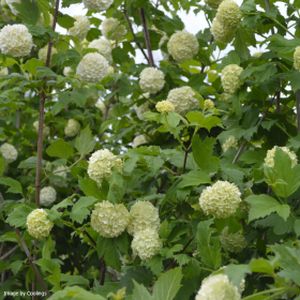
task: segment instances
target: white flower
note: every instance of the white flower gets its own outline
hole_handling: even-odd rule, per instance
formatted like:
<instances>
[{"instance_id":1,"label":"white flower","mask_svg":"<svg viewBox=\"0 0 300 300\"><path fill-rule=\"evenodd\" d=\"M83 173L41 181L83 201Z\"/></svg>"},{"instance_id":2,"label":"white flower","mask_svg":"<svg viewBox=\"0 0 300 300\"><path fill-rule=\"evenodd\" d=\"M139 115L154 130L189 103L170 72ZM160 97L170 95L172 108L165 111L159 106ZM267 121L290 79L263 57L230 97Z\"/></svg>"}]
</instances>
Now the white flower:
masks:
<instances>
[{"instance_id":1,"label":"white flower","mask_svg":"<svg viewBox=\"0 0 300 300\"><path fill-rule=\"evenodd\" d=\"M167 46L169 54L177 61L180 62L191 59L198 53L199 48L199 44L197 38L192 34L185 31L180 31L173 34L168 42Z\"/></svg>"},{"instance_id":2,"label":"white flower","mask_svg":"<svg viewBox=\"0 0 300 300\"><path fill-rule=\"evenodd\" d=\"M130 234L132 235L139 231L145 230L146 228L150 228L153 230L158 231L160 225L160 221L158 209L154 207L152 203L148 201L138 201L131 207L130 212L130 221L127 229Z\"/></svg>"},{"instance_id":3,"label":"white flower","mask_svg":"<svg viewBox=\"0 0 300 300\"><path fill-rule=\"evenodd\" d=\"M120 171L121 171L123 164L122 160L115 155L107 149L102 149L104 150L99 150L93 153L91 156L89 160L88 168L87 172L90 178L97 182L99 185L104 179L108 179L111 175L114 168Z\"/></svg>"},{"instance_id":4,"label":"white flower","mask_svg":"<svg viewBox=\"0 0 300 300\"><path fill-rule=\"evenodd\" d=\"M3 157L7 162L8 163L14 162L17 158L18 156L18 152L14 146L8 143L3 143L0 148L0 152Z\"/></svg>"},{"instance_id":5,"label":"white flower","mask_svg":"<svg viewBox=\"0 0 300 300\"><path fill-rule=\"evenodd\" d=\"M175 107L171 102L167 100L162 100L164 101L159 101L155 106L156 110L161 113L171 112L175 111Z\"/></svg>"},{"instance_id":6,"label":"white flower","mask_svg":"<svg viewBox=\"0 0 300 300\"><path fill-rule=\"evenodd\" d=\"M243 72L243 68L235 64L230 64L223 68L222 73L221 80L222 86L225 92L226 93L230 94L234 94L239 88L242 84L242 82L240 78L241 73Z\"/></svg>"},{"instance_id":7,"label":"white flower","mask_svg":"<svg viewBox=\"0 0 300 300\"><path fill-rule=\"evenodd\" d=\"M231 28L236 28L240 22L242 15L241 11L239 7L234 1L230 0L225 0L223 1L222 1L218 8L217 12L216 17L224 26L224 27Z\"/></svg>"},{"instance_id":8,"label":"white flower","mask_svg":"<svg viewBox=\"0 0 300 300\"><path fill-rule=\"evenodd\" d=\"M134 255L138 255L139 256L141 260L148 260L159 252L162 246L161 240L159 239L159 235L157 231L152 229L153 228L146 228L146 229L136 232L132 241L131 247Z\"/></svg>"},{"instance_id":9,"label":"white flower","mask_svg":"<svg viewBox=\"0 0 300 300\"><path fill-rule=\"evenodd\" d=\"M69 119L66 126L65 125L64 132L67 137L73 137L79 133L81 127L79 122L77 120L73 119Z\"/></svg>"},{"instance_id":10,"label":"white flower","mask_svg":"<svg viewBox=\"0 0 300 300\"><path fill-rule=\"evenodd\" d=\"M120 40L126 35L127 31L125 26L121 24L119 20L115 18L106 18L102 23L101 27L102 35L108 39L111 40Z\"/></svg>"},{"instance_id":11,"label":"white flower","mask_svg":"<svg viewBox=\"0 0 300 300\"><path fill-rule=\"evenodd\" d=\"M123 204L113 204L108 201L103 201L96 204L94 209L91 215L91 224L92 228L96 231L102 236L107 238L111 238L119 236L123 232L124 232L128 224L129 220L129 213L126 208Z\"/></svg>"},{"instance_id":12,"label":"white flower","mask_svg":"<svg viewBox=\"0 0 300 300\"><path fill-rule=\"evenodd\" d=\"M76 37L80 40L83 40L86 36L90 28L90 24L89 20L87 16L74 16L75 21L73 27L72 26L69 30L69 34L72 36Z\"/></svg>"},{"instance_id":13,"label":"white flower","mask_svg":"<svg viewBox=\"0 0 300 300\"><path fill-rule=\"evenodd\" d=\"M3 76L4 76L8 75L9 71L8 73L8 68L4 67L0 67L0 77Z\"/></svg>"},{"instance_id":14,"label":"white flower","mask_svg":"<svg viewBox=\"0 0 300 300\"><path fill-rule=\"evenodd\" d=\"M51 231L54 224L48 219L48 215L46 211L43 209L34 209L27 217L26 224L28 232L31 236L37 239L43 239L49 236L50 232Z\"/></svg>"},{"instance_id":15,"label":"white flower","mask_svg":"<svg viewBox=\"0 0 300 300\"><path fill-rule=\"evenodd\" d=\"M240 300L241 296L239 292L237 287L236 287L231 283L226 275L222 274L218 274L216 275L212 275L206 278L202 281L201 287L198 292L196 296L195 300Z\"/></svg>"},{"instance_id":16,"label":"white flower","mask_svg":"<svg viewBox=\"0 0 300 300\"><path fill-rule=\"evenodd\" d=\"M108 75L109 69L109 64L108 62L101 54L97 53L87 53L82 59L78 65L76 70L76 74L78 75L81 80L89 82L96 82L101 81L104 77Z\"/></svg>"},{"instance_id":17,"label":"white flower","mask_svg":"<svg viewBox=\"0 0 300 300\"><path fill-rule=\"evenodd\" d=\"M18 13L18 12L15 7L14 4L16 4L20 3L21 0L5 0L7 5L8 5L9 9L11 10L12 14L17 15Z\"/></svg>"},{"instance_id":18,"label":"white flower","mask_svg":"<svg viewBox=\"0 0 300 300\"><path fill-rule=\"evenodd\" d=\"M68 167L62 165L60 166L59 166L53 170L53 174L56 176L62 177L62 178L66 179L67 177L67 176L69 169Z\"/></svg>"},{"instance_id":19,"label":"white flower","mask_svg":"<svg viewBox=\"0 0 300 300\"><path fill-rule=\"evenodd\" d=\"M217 18L214 18L212 24L211 28L211 32L215 40L216 41L225 44L229 43L233 38L235 33L235 30L225 27L224 26Z\"/></svg>"},{"instance_id":20,"label":"white flower","mask_svg":"<svg viewBox=\"0 0 300 300\"><path fill-rule=\"evenodd\" d=\"M39 50L38 55L39 59L43 61L45 63L46 63L48 50L48 45L45 46ZM51 57L55 54L57 54L57 52L56 48L52 47L51 53Z\"/></svg>"},{"instance_id":21,"label":"white flower","mask_svg":"<svg viewBox=\"0 0 300 300\"><path fill-rule=\"evenodd\" d=\"M296 48L293 55L294 63L294 68L299 71L300 71L300 46L296 47Z\"/></svg>"},{"instance_id":22,"label":"white flower","mask_svg":"<svg viewBox=\"0 0 300 300\"><path fill-rule=\"evenodd\" d=\"M42 188L40 192L40 204L43 206L47 206L47 207L54 203L56 201L56 197L57 195L56 191L53 187L49 186Z\"/></svg>"},{"instance_id":23,"label":"white flower","mask_svg":"<svg viewBox=\"0 0 300 300\"><path fill-rule=\"evenodd\" d=\"M99 99L95 104L96 108L97 108L101 111L103 115L105 115L107 107L106 109L106 107L105 103L101 100Z\"/></svg>"},{"instance_id":24,"label":"white flower","mask_svg":"<svg viewBox=\"0 0 300 300\"><path fill-rule=\"evenodd\" d=\"M291 166L293 167L297 165L298 163L297 155L287 147L284 147L274 146L272 149L268 150L265 158L264 161L265 166L272 168L273 168L275 163L274 160L277 149L280 149L288 155L291 161Z\"/></svg>"},{"instance_id":25,"label":"white flower","mask_svg":"<svg viewBox=\"0 0 300 300\"><path fill-rule=\"evenodd\" d=\"M132 143L132 147L135 148L141 145L149 143L148 142L147 137L144 135L138 135L133 139Z\"/></svg>"},{"instance_id":26,"label":"white flower","mask_svg":"<svg viewBox=\"0 0 300 300\"><path fill-rule=\"evenodd\" d=\"M89 43L88 48L92 48L95 49L110 62L112 62L112 50L111 43L109 40L102 38L98 38L100 39L96 39Z\"/></svg>"},{"instance_id":27,"label":"white flower","mask_svg":"<svg viewBox=\"0 0 300 300\"><path fill-rule=\"evenodd\" d=\"M64 67L63 71L63 75L67 77L71 75L73 72L72 68L69 66L65 66L67 67Z\"/></svg>"},{"instance_id":28,"label":"white flower","mask_svg":"<svg viewBox=\"0 0 300 300\"><path fill-rule=\"evenodd\" d=\"M140 77L139 85L143 92L147 92L151 94L155 94L162 90L165 84L165 76L163 72L155 68L151 67L147 67L141 72Z\"/></svg>"},{"instance_id":29,"label":"white flower","mask_svg":"<svg viewBox=\"0 0 300 300\"><path fill-rule=\"evenodd\" d=\"M175 107L175 111L180 114L184 114L189 111L192 110L197 109L199 105L198 101L196 98L196 94L192 88L188 86L183 86L183 87L172 89L169 93L167 97L167 101L171 102L174 106Z\"/></svg>"},{"instance_id":30,"label":"white flower","mask_svg":"<svg viewBox=\"0 0 300 300\"><path fill-rule=\"evenodd\" d=\"M208 99L206 99L205 101L204 99L203 108L205 110L210 110L214 108L215 106L214 102L212 100Z\"/></svg>"},{"instance_id":31,"label":"white flower","mask_svg":"<svg viewBox=\"0 0 300 300\"><path fill-rule=\"evenodd\" d=\"M228 137L222 145L222 149L224 153L225 152L231 148L236 148L238 145L237 141L235 137L231 135L231 136Z\"/></svg>"},{"instance_id":32,"label":"white flower","mask_svg":"<svg viewBox=\"0 0 300 300\"><path fill-rule=\"evenodd\" d=\"M0 49L2 53L6 55L10 55L14 57L23 57L29 55L33 46L32 37L27 28L27 27L21 24L15 24L13 25L5 25L0 31Z\"/></svg>"},{"instance_id":33,"label":"white flower","mask_svg":"<svg viewBox=\"0 0 300 300\"><path fill-rule=\"evenodd\" d=\"M242 231L234 232L235 233L230 233L228 227L225 227L221 233L220 236L220 241L223 248L224 249L229 252L235 253L239 253L240 252L246 247L246 241Z\"/></svg>"},{"instance_id":34,"label":"white flower","mask_svg":"<svg viewBox=\"0 0 300 300\"><path fill-rule=\"evenodd\" d=\"M43 135L44 137L48 136L50 132L50 128L44 124L43 129ZM33 125L34 128L37 133L38 133L39 123L38 119L37 121L34 122Z\"/></svg>"},{"instance_id":35,"label":"white flower","mask_svg":"<svg viewBox=\"0 0 300 300\"><path fill-rule=\"evenodd\" d=\"M86 8L92 10L102 11L106 10L112 5L113 1L114 0L83 0L83 2Z\"/></svg>"},{"instance_id":36,"label":"white flower","mask_svg":"<svg viewBox=\"0 0 300 300\"><path fill-rule=\"evenodd\" d=\"M199 203L201 208L204 212L204 213L208 215L212 215L217 218L226 218L234 215L238 208L241 202L241 194L238 188L235 184L225 181L218 181L211 186L207 187L203 190L199 199Z\"/></svg>"}]
</instances>

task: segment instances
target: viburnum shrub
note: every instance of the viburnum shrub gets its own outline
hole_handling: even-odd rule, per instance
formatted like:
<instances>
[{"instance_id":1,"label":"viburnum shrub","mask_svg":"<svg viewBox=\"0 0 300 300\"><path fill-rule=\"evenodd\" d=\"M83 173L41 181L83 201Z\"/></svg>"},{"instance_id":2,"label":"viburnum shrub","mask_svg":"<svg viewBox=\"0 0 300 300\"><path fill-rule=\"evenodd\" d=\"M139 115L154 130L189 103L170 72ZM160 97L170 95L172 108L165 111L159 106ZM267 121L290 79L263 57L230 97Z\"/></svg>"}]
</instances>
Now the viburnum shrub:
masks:
<instances>
[{"instance_id":1,"label":"viburnum shrub","mask_svg":"<svg viewBox=\"0 0 300 300\"><path fill-rule=\"evenodd\" d=\"M17 299L23 299L19 291L29 291L25 298L40 299L39 295L46 294L48 299L109 300L300 300L300 26L300 1L242 0L173 0L143 1L121 0L1 0L0 8L0 299L8 299L17 291Z\"/></svg>"}]
</instances>

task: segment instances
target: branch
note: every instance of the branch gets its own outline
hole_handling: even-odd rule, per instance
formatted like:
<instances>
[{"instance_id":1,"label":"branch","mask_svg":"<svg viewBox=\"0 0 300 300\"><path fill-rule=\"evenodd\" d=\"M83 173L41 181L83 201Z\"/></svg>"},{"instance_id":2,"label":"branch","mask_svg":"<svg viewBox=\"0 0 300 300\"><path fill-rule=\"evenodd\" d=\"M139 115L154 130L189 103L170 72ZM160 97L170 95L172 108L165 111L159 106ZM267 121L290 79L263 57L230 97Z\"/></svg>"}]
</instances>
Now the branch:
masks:
<instances>
[{"instance_id":1,"label":"branch","mask_svg":"<svg viewBox=\"0 0 300 300\"><path fill-rule=\"evenodd\" d=\"M149 62L150 66L155 67L154 58L153 60L153 55L151 47L150 37L149 32L147 25L147 21L145 16L145 12L143 8L140 9L140 14L142 22L144 34L145 41L148 53Z\"/></svg>"},{"instance_id":2,"label":"branch","mask_svg":"<svg viewBox=\"0 0 300 300\"><path fill-rule=\"evenodd\" d=\"M44 119L45 109L46 93L45 91L46 83L45 83L40 94L39 111L38 130L37 153L36 178L35 176L35 201L37 206L39 207L40 203L41 178L42 168L42 163L43 141L43 135ZM60 0L56 0L52 26L52 30L55 31L56 26ZM48 44L46 64L46 68L50 66L51 59L51 55L53 43L51 37Z\"/></svg>"},{"instance_id":3,"label":"branch","mask_svg":"<svg viewBox=\"0 0 300 300\"><path fill-rule=\"evenodd\" d=\"M106 266L103 256L100 260L100 276L99 281L100 285L104 285L106 272Z\"/></svg>"},{"instance_id":4,"label":"branch","mask_svg":"<svg viewBox=\"0 0 300 300\"><path fill-rule=\"evenodd\" d=\"M0 260L5 260L7 258L18 249L18 245L15 246L8 251L0 257Z\"/></svg>"},{"instance_id":5,"label":"branch","mask_svg":"<svg viewBox=\"0 0 300 300\"><path fill-rule=\"evenodd\" d=\"M149 65L150 63L149 59L143 48L137 39L136 35L133 29L132 24L128 15L127 9L124 6L123 13L124 15L129 27L130 31L133 36L134 42L135 42L137 46L140 50L147 61Z\"/></svg>"}]
</instances>

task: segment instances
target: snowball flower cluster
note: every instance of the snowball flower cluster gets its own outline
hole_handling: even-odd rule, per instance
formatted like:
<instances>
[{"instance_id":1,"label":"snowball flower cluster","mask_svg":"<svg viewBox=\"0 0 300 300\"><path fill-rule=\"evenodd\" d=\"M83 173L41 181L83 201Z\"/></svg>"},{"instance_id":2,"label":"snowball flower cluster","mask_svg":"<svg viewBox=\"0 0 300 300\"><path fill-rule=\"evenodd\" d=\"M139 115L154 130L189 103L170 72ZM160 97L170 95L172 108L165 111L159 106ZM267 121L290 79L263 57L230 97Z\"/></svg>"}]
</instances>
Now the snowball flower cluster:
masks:
<instances>
[{"instance_id":1,"label":"snowball flower cluster","mask_svg":"<svg viewBox=\"0 0 300 300\"><path fill-rule=\"evenodd\" d=\"M293 55L294 64L294 68L299 71L300 71L300 46L296 47L296 48Z\"/></svg>"},{"instance_id":2,"label":"snowball flower cluster","mask_svg":"<svg viewBox=\"0 0 300 300\"><path fill-rule=\"evenodd\" d=\"M139 256L141 260L148 260L159 252L162 246L161 241L159 238L159 235L157 231L152 229L153 228L146 228L145 230L136 232L134 236L131 246L134 255L138 255Z\"/></svg>"},{"instance_id":3,"label":"snowball flower cluster","mask_svg":"<svg viewBox=\"0 0 300 300\"><path fill-rule=\"evenodd\" d=\"M107 149L102 149L104 150L99 150L93 153L91 156L89 160L88 168L87 172L90 178L97 182L99 185L104 179L108 179L111 175L114 168L120 171L122 168L123 164L122 160L115 155Z\"/></svg>"},{"instance_id":4,"label":"snowball flower cluster","mask_svg":"<svg viewBox=\"0 0 300 300\"><path fill-rule=\"evenodd\" d=\"M75 21L73 27L72 26L69 30L69 34L72 36L76 37L80 40L83 40L86 36L90 28L90 24L89 20L87 16L74 16Z\"/></svg>"},{"instance_id":5,"label":"snowball flower cluster","mask_svg":"<svg viewBox=\"0 0 300 300\"><path fill-rule=\"evenodd\" d=\"M127 229L129 234L134 235L136 232L145 230L146 228L150 228L154 230L158 231L160 224L159 213L157 208L153 206L152 202L146 201L138 201L131 207L130 212L130 221Z\"/></svg>"},{"instance_id":6,"label":"snowball flower cluster","mask_svg":"<svg viewBox=\"0 0 300 300\"><path fill-rule=\"evenodd\" d=\"M229 43L232 39L239 24L241 19L242 15L241 11L239 7L234 1L230 0L225 0L221 2L218 8L217 13L214 19L212 24L211 31L214 37L217 42L225 43Z\"/></svg>"},{"instance_id":7,"label":"snowball flower cluster","mask_svg":"<svg viewBox=\"0 0 300 300\"><path fill-rule=\"evenodd\" d=\"M225 152L231 148L236 148L238 145L237 141L235 137L231 135L231 136L228 137L222 145L222 149L224 153Z\"/></svg>"},{"instance_id":8,"label":"snowball flower cluster","mask_svg":"<svg viewBox=\"0 0 300 300\"><path fill-rule=\"evenodd\" d=\"M53 187L49 186L42 188L40 192L40 204L47 207L54 203L56 201L56 197L57 195L56 191Z\"/></svg>"},{"instance_id":9,"label":"snowball flower cluster","mask_svg":"<svg viewBox=\"0 0 300 300\"><path fill-rule=\"evenodd\" d=\"M53 172L54 175L57 176L61 177L65 179L67 178L67 176L69 169L68 167L62 165L57 167L56 167Z\"/></svg>"},{"instance_id":10,"label":"snowball flower cluster","mask_svg":"<svg viewBox=\"0 0 300 300\"><path fill-rule=\"evenodd\" d=\"M73 137L79 133L81 127L79 122L77 120L73 119L69 119L66 126L65 125L64 132L67 137Z\"/></svg>"},{"instance_id":11,"label":"snowball flower cluster","mask_svg":"<svg viewBox=\"0 0 300 300\"><path fill-rule=\"evenodd\" d=\"M107 9L112 5L113 1L114 0L83 0L83 2L86 8L92 10L102 11Z\"/></svg>"},{"instance_id":12,"label":"snowball flower cluster","mask_svg":"<svg viewBox=\"0 0 300 300\"><path fill-rule=\"evenodd\" d=\"M39 59L43 61L45 64L47 60L48 46L47 44L46 46L45 46L39 50L38 55ZM51 57L55 54L57 54L57 52L56 48L52 47L51 52Z\"/></svg>"},{"instance_id":13,"label":"snowball flower cluster","mask_svg":"<svg viewBox=\"0 0 300 300\"><path fill-rule=\"evenodd\" d=\"M48 136L50 132L50 128L44 124L43 127L43 135L44 137ZM37 121L34 122L33 125L34 128L37 133L38 133L39 123L38 119Z\"/></svg>"},{"instance_id":14,"label":"snowball flower cluster","mask_svg":"<svg viewBox=\"0 0 300 300\"><path fill-rule=\"evenodd\" d=\"M29 32L26 26L19 24L12 25L5 25L0 31L0 49L3 54L8 55L15 57L23 57L29 55L33 46L32 36Z\"/></svg>"},{"instance_id":15,"label":"snowball flower cluster","mask_svg":"<svg viewBox=\"0 0 300 300\"><path fill-rule=\"evenodd\" d=\"M102 236L107 238L111 238L119 236L123 232L124 232L128 224L129 220L129 212L123 204L113 204L108 201L103 201L96 204L94 209L91 215L91 224L92 228L96 231Z\"/></svg>"},{"instance_id":16,"label":"snowball flower cluster","mask_svg":"<svg viewBox=\"0 0 300 300\"><path fill-rule=\"evenodd\" d=\"M139 85L143 92L147 92L151 94L155 94L162 90L165 84L165 77L164 73L156 68L152 67L147 67L141 72L140 77Z\"/></svg>"},{"instance_id":17,"label":"snowball flower cluster","mask_svg":"<svg viewBox=\"0 0 300 300\"><path fill-rule=\"evenodd\" d=\"M221 83L225 93L232 94L234 94L239 88L242 84L242 80L240 78L241 73L243 72L243 68L235 64L230 64L223 68L221 76Z\"/></svg>"},{"instance_id":18,"label":"snowball flower cluster","mask_svg":"<svg viewBox=\"0 0 300 300\"><path fill-rule=\"evenodd\" d=\"M241 193L236 185L227 181L218 181L211 186L204 189L199 199L199 203L201 208L204 212L204 213L208 215L212 215L217 218L226 218L234 215L239 206L241 202Z\"/></svg>"},{"instance_id":19,"label":"snowball flower cluster","mask_svg":"<svg viewBox=\"0 0 300 300\"><path fill-rule=\"evenodd\" d=\"M205 0L205 3L211 7L212 8L216 8L214 9L218 8L218 7L223 0Z\"/></svg>"},{"instance_id":20,"label":"snowball flower cluster","mask_svg":"<svg viewBox=\"0 0 300 300\"><path fill-rule=\"evenodd\" d=\"M209 99L205 99L207 100L204 100L203 107L204 110L209 110L214 109L215 105L213 101Z\"/></svg>"},{"instance_id":21,"label":"snowball flower cluster","mask_svg":"<svg viewBox=\"0 0 300 300\"><path fill-rule=\"evenodd\" d=\"M12 13L12 14L17 15L18 13L18 12L15 7L14 5L20 3L21 0L5 0L5 1Z\"/></svg>"},{"instance_id":22,"label":"snowball flower cluster","mask_svg":"<svg viewBox=\"0 0 300 300\"><path fill-rule=\"evenodd\" d=\"M287 147L282 147L274 146L272 149L268 150L265 158L264 161L265 166L272 168L274 167L275 162L274 160L277 148L278 149L280 149L288 155L291 161L291 166L293 167L297 165L298 163L297 155Z\"/></svg>"},{"instance_id":23,"label":"snowball flower cluster","mask_svg":"<svg viewBox=\"0 0 300 300\"><path fill-rule=\"evenodd\" d=\"M202 281L201 287L198 292L196 296L195 300L239 300L241 299L241 295L238 290L238 288L233 285L229 280L227 276L223 274L218 274L216 275L212 275L206 278Z\"/></svg>"},{"instance_id":24,"label":"snowball flower cluster","mask_svg":"<svg viewBox=\"0 0 300 300\"><path fill-rule=\"evenodd\" d=\"M54 224L48 219L48 215L46 211L43 209L34 209L27 217L26 223L27 229L29 234L36 239L43 239L49 236L51 230Z\"/></svg>"},{"instance_id":25,"label":"snowball flower cluster","mask_svg":"<svg viewBox=\"0 0 300 300\"><path fill-rule=\"evenodd\" d=\"M8 163L14 162L17 158L18 156L18 152L14 146L8 143L3 143L0 148L0 152L3 157L6 161Z\"/></svg>"},{"instance_id":26,"label":"snowball flower cluster","mask_svg":"<svg viewBox=\"0 0 300 300\"><path fill-rule=\"evenodd\" d=\"M169 54L178 62L182 62L186 60L192 59L198 52L199 48L199 44L197 38L192 34L188 32L184 31L180 31L173 34L168 42L167 46Z\"/></svg>"},{"instance_id":27,"label":"snowball flower cluster","mask_svg":"<svg viewBox=\"0 0 300 300\"><path fill-rule=\"evenodd\" d=\"M147 137L144 135L138 135L133 139L132 143L132 147L135 148L141 145L149 143L148 142Z\"/></svg>"},{"instance_id":28,"label":"snowball flower cluster","mask_svg":"<svg viewBox=\"0 0 300 300\"><path fill-rule=\"evenodd\" d=\"M220 237L220 241L223 248L224 249L229 252L236 253L238 253L242 251L246 246L246 241L244 236L242 233L242 231L239 231L234 233L230 233L228 229L228 227L225 227L221 233Z\"/></svg>"},{"instance_id":29,"label":"snowball flower cluster","mask_svg":"<svg viewBox=\"0 0 300 300\"><path fill-rule=\"evenodd\" d=\"M126 35L127 31L125 26L121 24L119 20L115 18L106 18L102 23L101 27L102 35L108 39L111 40L116 40L116 41L120 40Z\"/></svg>"},{"instance_id":30,"label":"snowball flower cluster","mask_svg":"<svg viewBox=\"0 0 300 300\"><path fill-rule=\"evenodd\" d=\"M188 86L183 86L183 87L172 89L169 93L167 97L167 101L171 102L174 106L175 107L175 111L180 114L184 114L189 111L197 108L199 104L197 99L196 98L196 94L192 88Z\"/></svg>"},{"instance_id":31,"label":"snowball flower cluster","mask_svg":"<svg viewBox=\"0 0 300 300\"><path fill-rule=\"evenodd\" d=\"M167 100L162 100L164 101L159 101L155 106L156 110L161 113L164 113L171 112L175 111L175 107L171 102Z\"/></svg>"},{"instance_id":32,"label":"snowball flower cluster","mask_svg":"<svg viewBox=\"0 0 300 300\"><path fill-rule=\"evenodd\" d=\"M95 49L104 57L110 62L112 62L112 50L111 43L109 40L102 38L98 38L100 39L96 39L89 43L88 48L92 48Z\"/></svg>"},{"instance_id":33,"label":"snowball flower cluster","mask_svg":"<svg viewBox=\"0 0 300 300\"><path fill-rule=\"evenodd\" d=\"M82 59L78 65L76 70L76 74L78 75L81 80L88 82L97 82L101 80L106 76L108 75L109 69L109 64L108 62L101 54L97 53L87 53Z\"/></svg>"}]
</instances>

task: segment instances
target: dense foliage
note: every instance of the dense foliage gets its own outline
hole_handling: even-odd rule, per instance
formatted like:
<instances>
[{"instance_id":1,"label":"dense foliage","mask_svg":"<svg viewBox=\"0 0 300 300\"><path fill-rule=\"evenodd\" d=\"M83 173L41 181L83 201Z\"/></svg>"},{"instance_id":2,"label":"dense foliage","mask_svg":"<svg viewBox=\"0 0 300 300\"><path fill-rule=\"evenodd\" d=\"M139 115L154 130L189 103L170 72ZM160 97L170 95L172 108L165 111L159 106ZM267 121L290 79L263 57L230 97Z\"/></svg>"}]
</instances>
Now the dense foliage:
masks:
<instances>
[{"instance_id":1,"label":"dense foliage","mask_svg":"<svg viewBox=\"0 0 300 300\"><path fill-rule=\"evenodd\" d=\"M1 225L0 246L1 297L8 291L30 290L48 292L49 299L208 300L223 300L300 299L300 165L297 158L300 152L300 1L246 0L238 4L230 0L169 0L148 1L142 0L57 0L1 0L0 11L0 208ZM195 35L184 30L184 24L179 16L194 11L199 23L208 25ZM71 16L65 13L67 6L80 3L87 8L80 16Z\"/></svg>"}]
</instances>

